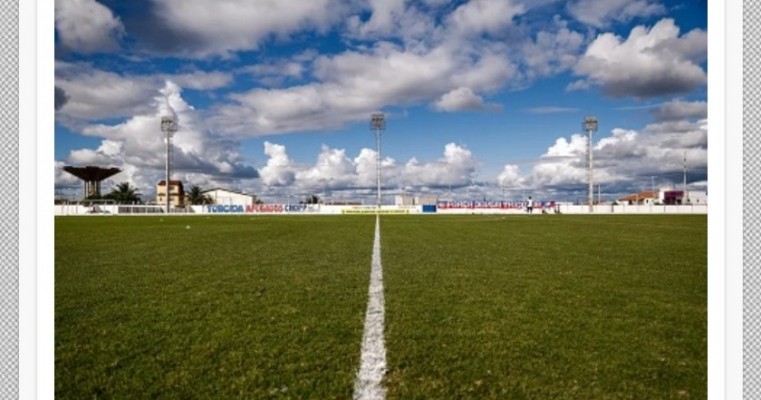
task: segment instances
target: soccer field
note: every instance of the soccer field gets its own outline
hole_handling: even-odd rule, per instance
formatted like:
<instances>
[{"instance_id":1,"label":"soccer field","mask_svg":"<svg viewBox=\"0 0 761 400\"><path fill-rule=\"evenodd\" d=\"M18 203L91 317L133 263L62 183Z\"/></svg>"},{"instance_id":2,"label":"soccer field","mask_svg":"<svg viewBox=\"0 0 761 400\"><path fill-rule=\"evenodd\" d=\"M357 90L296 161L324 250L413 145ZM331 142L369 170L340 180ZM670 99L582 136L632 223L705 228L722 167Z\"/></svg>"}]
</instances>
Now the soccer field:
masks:
<instances>
[{"instance_id":1,"label":"soccer field","mask_svg":"<svg viewBox=\"0 0 761 400\"><path fill-rule=\"evenodd\" d=\"M385 306L385 338L387 369L383 385L389 398L502 398L605 399L706 398L707 388L707 216L634 215L600 216L544 215L468 216L381 216L381 252ZM57 217L55 223L55 395L62 399L101 398L351 398L359 365L376 220L376 216L244 216L140 217Z\"/></svg>"}]
</instances>

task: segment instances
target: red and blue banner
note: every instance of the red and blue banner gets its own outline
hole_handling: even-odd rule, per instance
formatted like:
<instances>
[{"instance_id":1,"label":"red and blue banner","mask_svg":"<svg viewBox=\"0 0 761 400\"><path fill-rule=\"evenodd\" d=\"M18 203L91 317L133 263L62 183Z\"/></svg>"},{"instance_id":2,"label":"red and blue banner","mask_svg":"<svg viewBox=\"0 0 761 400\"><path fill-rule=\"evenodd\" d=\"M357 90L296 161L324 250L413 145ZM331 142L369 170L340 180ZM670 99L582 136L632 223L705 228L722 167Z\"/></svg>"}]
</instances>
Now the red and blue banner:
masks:
<instances>
[{"instance_id":1,"label":"red and blue banner","mask_svg":"<svg viewBox=\"0 0 761 400\"><path fill-rule=\"evenodd\" d=\"M527 206L527 202L523 201L476 201L466 200L464 201L439 201L436 205L437 209L525 209ZM553 208L555 207L555 201L536 201L532 204L534 209Z\"/></svg>"}]
</instances>

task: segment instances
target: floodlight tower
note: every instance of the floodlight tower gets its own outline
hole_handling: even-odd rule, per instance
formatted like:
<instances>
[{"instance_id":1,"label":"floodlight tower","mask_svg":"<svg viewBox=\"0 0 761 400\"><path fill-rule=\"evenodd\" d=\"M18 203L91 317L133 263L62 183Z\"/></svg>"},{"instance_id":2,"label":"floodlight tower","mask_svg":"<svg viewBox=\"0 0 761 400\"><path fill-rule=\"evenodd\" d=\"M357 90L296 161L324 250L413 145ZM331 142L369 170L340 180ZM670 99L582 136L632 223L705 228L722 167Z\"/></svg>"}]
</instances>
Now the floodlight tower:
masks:
<instances>
[{"instance_id":1,"label":"floodlight tower","mask_svg":"<svg viewBox=\"0 0 761 400\"><path fill-rule=\"evenodd\" d=\"M596 117L592 116L584 117L583 127L587 134L588 141L587 145L588 159L588 181L589 189L588 194L589 208L589 212L593 213L593 199L594 195L593 190L593 159L592 136L598 127L598 122Z\"/></svg>"},{"instance_id":2,"label":"floodlight tower","mask_svg":"<svg viewBox=\"0 0 761 400\"><path fill-rule=\"evenodd\" d=\"M377 193L376 206L379 211L381 207L381 157L380 136L382 131L385 130L385 115L382 113L373 113L371 117L370 125L375 134L377 155L376 153Z\"/></svg>"},{"instance_id":3,"label":"floodlight tower","mask_svg":"<svg viewBox=\"0 0 761 400\"><path fill-rule=\"evenodd\" d=\"M170 183L172 160L172 149L171 140L174 134L177 130L177 120L176 116L162 116L161 121L161 131L165 137L166 149L166 158L165 171L166 175L165 184L166 208L166 213L168 214L170 210Z\"/></svg>"},{"instance_id":4,"label":"floodlight tower","mask_svg":"<svg viewBox=\"0 0 761 400\"><path fill-rule=\"evenodd\" d=\"M689 195L687 189L687 167L686 150L684 153L684 159L683 164L684 162L683 173L683 195L682 204L686 204L689 200Z\"/></svg>"}]
</instances>

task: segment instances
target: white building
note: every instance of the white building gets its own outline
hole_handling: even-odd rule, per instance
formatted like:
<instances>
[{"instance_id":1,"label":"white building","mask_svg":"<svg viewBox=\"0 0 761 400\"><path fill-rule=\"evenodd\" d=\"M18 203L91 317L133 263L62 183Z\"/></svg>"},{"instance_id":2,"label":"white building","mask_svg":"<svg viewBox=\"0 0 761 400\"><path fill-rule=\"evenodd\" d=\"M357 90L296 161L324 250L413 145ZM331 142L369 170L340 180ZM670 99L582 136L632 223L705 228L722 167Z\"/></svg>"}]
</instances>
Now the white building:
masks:
<instances>
[{"instance_id":1,"label":"white building","mask_svg":"<svg viewBox=\"0 0 761 400\"><path fill-rule=\"evenodd\" d=\"M658 200L660 204L682 204L703 205L707 205L707 192L698 190L696 191L687 191L686 197L683 190L667 189L660 189Z\"/></svg>"},{"instance_id":2,"label":"white building","mask_svg":"<svg viewBox=\"0 0 761 400\"><path fill-rule=\"evenodd\" d=\"M202 194L211 198L214 204L229 205L255 205L257 199L255 195L252 195L220 188L215 188L202 192Z\"/></svg>"},{"instance_id":3,"label":"white building","mask_svg":"<svg viewBox=\"0 0 761 400\"><path fill-rule=\"evenodd\" d=\"M171 206L180 207L184 207L185 194L182 182L178 180L169 180L169 200ZM156 203L159 205L165 205L167 193L165 180L161 180L157 183L156 190Z\"/></svg>"},{"instance_id":4,"label":"white building","mask_svg":"<svg viewBox=\"0 0 761 400\"><path fill-rule=\"evenodd\" d=\"M395 205L398 206L426 205L436 204L438 200L436 196L414 196L406 194L401 195L395 195Z\"/></svg>"},{"instance_id":5,"label":"white building","mask_svg":"<svg viewBox=\"0 0 761 400\"><path fill-rule=\"evenodd\" d=\"M687 204L702 205L707 204L707 191L688 191Z\"/></svg>"}]
</instances>

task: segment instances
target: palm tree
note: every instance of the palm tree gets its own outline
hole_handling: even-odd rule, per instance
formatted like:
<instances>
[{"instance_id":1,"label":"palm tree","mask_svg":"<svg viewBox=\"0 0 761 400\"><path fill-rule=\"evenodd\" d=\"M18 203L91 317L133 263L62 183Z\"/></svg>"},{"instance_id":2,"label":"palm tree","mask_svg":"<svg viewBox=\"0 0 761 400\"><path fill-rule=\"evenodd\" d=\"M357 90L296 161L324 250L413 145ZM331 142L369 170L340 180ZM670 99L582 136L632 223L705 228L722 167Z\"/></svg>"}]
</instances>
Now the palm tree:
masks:
<instances>
[{"instance_id":1,"label":"palm tree","mask_svg":"<svg viewBox=\"0 0 761 400\"><path fill-rule=\"evenodd\" d=\"M213 199L208 195L204 195L200 187L194 184L186 194L188 202L192 205L198 205L213 204Z\"/></svg>"},{"instance_id":2,"label":"palm tree","mask_svg":"<svg viewBox=\"0 0 761 400\"><path fill-rule=\"evenodd\" d=\"M141 203L140 194L137 188L131 186L129 182L122 182L124 183L117 184L115 188L113 188L111 192L104 196L102 198L110 199L114 200L117 204Z\"/></svg>"}]
</instances>

